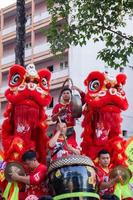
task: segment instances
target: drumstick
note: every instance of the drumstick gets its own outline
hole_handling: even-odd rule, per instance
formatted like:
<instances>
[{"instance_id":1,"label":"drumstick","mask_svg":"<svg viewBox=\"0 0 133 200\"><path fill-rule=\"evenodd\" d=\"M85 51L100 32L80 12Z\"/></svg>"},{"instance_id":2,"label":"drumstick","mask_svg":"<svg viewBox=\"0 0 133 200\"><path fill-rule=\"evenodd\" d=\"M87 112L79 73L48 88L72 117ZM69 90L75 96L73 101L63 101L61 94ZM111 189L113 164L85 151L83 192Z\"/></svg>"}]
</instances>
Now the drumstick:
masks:
<instances>
[{"instance_id":1,"label":"drumstick","mask_svg":"<svg viewBox=\"0 0 133 200\"><path fill-rule=\"evenodd\" d=\"M59 123L62 124L60 117L58 116ZM61 134L64 136L65 142L67 142L66 139L65 134Z\"/></svg>"},{"instance_id":2,"label":"drumstick","mask_svg":"<svg viewBox=\"0 0 133 200\"><path fill-rule=\"evenodd\" d=\"M57 121L57 119L60 115L60 113L64 108L65 110L67 106L66 104L63 108L59 109L59 112L54 114L51 116L53 121L56 116L56 120L54 121Z\"/></svg>"},{"instance_id":3,"label":"drumstick","mask_svg":"<svg viewBox=\"0 0 133 200\"><path fill-rule=\"evenodd\" d=\"M62 124L60 117L58 116L59 123Z\"/></svg>"},{"instance_id":4,"label":"drumstick","mask_svg":"<svg viewBox=\"0 0 133 200\"><path fill-rule=\"evenodd\" d=\"M66 142L66 146L68 150L73 152L74 151L70 150L69 145L66 139L65 134L62 134L64 138L65 144ZM60 117L58 116L59 123L62 124Z\"/></svg>"},{"instance_id":5,"label":"drumstick","mask_svg":"<svg viewBox=\"0 0 133 200\"><path fill-rule=\"evenodd\" d=\"M68 146L67 140L66 139L65 134L62 134L64 138L64 140L67 146ZM59 123L62 124L60 117L58 116Z\"/></svg>"}]
</instances>

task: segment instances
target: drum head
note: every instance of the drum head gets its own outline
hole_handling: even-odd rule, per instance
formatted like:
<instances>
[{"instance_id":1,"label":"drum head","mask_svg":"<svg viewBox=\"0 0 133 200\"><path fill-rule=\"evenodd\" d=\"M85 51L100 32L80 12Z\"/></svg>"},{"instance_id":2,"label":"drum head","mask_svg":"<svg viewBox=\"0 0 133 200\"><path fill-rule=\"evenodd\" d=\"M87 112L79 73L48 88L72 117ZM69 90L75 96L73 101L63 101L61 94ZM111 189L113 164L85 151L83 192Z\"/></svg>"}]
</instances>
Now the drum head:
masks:
<instances>
[{"instance_id":1,"label":"drum head","mask_svg":"<svg viewBox=\"0 0 133 200\"><path fill-rule=\"evenodd\" d=\"M64 158L58 159L56 161L52 162L48 170L48 176L49 184L54 195L59 195L64 194L81 192L82 193L86 192L90 192L95 195L97 192L98 184L97 180L97 176L94 164L91 159L85 156L76 156L72 155ZM72 199L70 195L70 200L74 199L78 199L79 198L73 197ZM86 197L86 200L91 199L91 197ZM81 198L84 199L84 198L85 197Z\"/></svg>"},{"instance_id":2,"label":"drum head","mask_svg":"<svg viewBox=\"0 0 133 200\"><path fill-rule=\"evenodd\" d=\"M95 170L95 166L93 162L89 157L81 155L71 155L61 158L54 160L56 161L51 162L51 163L48 169L48 173L50 173L52 171L61 167L68 166L79 165L90 166L94 168Z\"/></svg>"},{"instance_id":3,"label":"drum head","mask_svg":"<svg viewBox=\"0 0 133 200\"><path fill-rule=\"evenodd\" d=\"M10 173L15 172L20 175L23 176L25 175L25 171L23 167L20 163L14 162L9 162L9 164L8 162L4 171L5 177L8 182L12 182L13 180L12 181Z\"/></svg>"}]
</instances>

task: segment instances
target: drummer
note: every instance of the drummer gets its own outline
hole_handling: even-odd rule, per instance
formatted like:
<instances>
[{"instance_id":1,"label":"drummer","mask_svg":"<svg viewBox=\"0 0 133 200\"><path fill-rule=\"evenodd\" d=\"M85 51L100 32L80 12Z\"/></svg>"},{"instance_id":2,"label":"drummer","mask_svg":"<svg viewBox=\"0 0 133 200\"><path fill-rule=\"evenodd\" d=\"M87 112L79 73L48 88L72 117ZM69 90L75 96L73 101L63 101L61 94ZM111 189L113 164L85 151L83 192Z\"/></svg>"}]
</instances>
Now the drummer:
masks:
<instances>
[{"instance_id":1,"label":"drummer","mask_svg":"<svg viewBox=\"0 0 133 200\"><path fill-rule=\"evenodd\" d=\"M104 150L101 150L98 154L98 163L97 167L99 183L99 194L100 192L101 199L106 199L104 200L108 199L115 200L120 199L118 198L113 194L114 190L115 183L116 184L119 180L119 176L118 176L111 180L109 180L109 176L112 169L111 163L110 160L110 155L108 151L103 149Z\"/></svg>"},{"instance_id":2,"label":"drummer","mask_svg":"<svg viewBox=\"0 0 133 200\"><path fill-rule=\"evenodd\" d=\"M71 104L72 94L72 90L77 90L79 93L81 97L82 104L81 107L85 102L85 93L77 87L75 86L74 86L70 89L69 87L65 86L61 91L59 99L59 103L55 105L55 107L53 109L52 115L52 119L53 121L57 121L59 116L62 120L65 120L67 128L67 134L68 136L72 135L73 139L76 140L76 136L74 128L76 121L76 120L73 116Z\"/></svg>"},{"instance_id":3,"label":"drummer","mask_svg":"<svg viewBox=\"0 0 133 200\"><path fill-rule=\"evenodd\" d=\"M76 140L72 139L74 138L70 136L66 136L67 130L67 126L65 122L66 121L60 120L62 121L58 121L56 126L56 130L54 136L49 140L48 145L49 150L50 148L51 154L51 159L52 161L57 159L58 158L65 157L69 155L76 154L74 155L79 155L80 153L80 151L76 142Z\"/></svg>"}]
</instances>

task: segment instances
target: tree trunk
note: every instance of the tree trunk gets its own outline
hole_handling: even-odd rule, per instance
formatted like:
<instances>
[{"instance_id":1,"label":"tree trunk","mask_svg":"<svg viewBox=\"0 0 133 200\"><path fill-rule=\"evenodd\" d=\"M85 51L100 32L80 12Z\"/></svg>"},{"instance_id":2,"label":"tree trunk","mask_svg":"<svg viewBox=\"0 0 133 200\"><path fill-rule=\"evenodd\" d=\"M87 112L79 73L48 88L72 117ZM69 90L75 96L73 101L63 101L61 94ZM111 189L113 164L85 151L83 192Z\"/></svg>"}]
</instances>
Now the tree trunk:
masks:
<instances>
[{"instance_id":1,"label":"tree trunk","mask_svg":"<svg viewBox=\"0 0 133 200\"><path fill-rule=\"evenodd\" d=\"M25 12L25 0L17 0L16 5L16 39L15 56L15 63L24 66L25 50L25 25L26 21Z\"/></svg>"}]
</instances>

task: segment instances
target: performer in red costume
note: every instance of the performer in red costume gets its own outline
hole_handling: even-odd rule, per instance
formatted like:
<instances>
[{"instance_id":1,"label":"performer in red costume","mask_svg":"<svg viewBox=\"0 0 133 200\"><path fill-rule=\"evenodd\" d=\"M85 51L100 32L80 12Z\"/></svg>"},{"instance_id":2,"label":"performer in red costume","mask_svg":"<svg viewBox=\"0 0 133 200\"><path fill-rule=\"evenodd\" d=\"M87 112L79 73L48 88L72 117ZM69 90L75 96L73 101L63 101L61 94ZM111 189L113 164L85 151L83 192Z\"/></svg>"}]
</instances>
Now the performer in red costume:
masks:
<instances>
[{"instance_id":1,"label":"performer in red costume","mask_svg":"<svg viewBox=\"0 0 133 200\"><path fill-rule=\"evenodd\" d=\"M44 183L46 175L47 170L46 166L38 162L36 156L36 152L31 150L26 152L25 152L23 156L22 155L22 159L25 163L29 169L30 171L29 175L25 176L18 175L16 172L12 172L11 175L12 180L19 182L21 182L29 185L28 189L27 190L27 196L32 195L36 195L34 196L40 197L46 195L47 195L47 190ZM24 200L24 197L23 198Z\"/></svg>"},{"instance_id":2,"label":"performer in red costume","mask_svg":"<svg viewBox=\"0 0 133 200\"><path fill-rule=\"evenodd\" d=\"M49 140L48 145L49 148L51 152L51 161L58 159L56 158L66 157L66 156L74 154L79 155L80 153L80 151L75 141L73 141L73 137L70 137L70 138L66 136L67 129L66 122L65 124L62 120L61 124L60 122L58 122L56 127L56 131L53 137Z\"/></svg>"},{"instance_id":3,"label":"performer in red costume","mask_svg":"<svg viewBox=\"0 0 133 200\"><path fill-rule=\"evenodd\" d=\"M2 125L2 144L5 156L5 162L16 161L21 162L21 158L24 153L28 150L36 150L38 157L38 161L44 163L46 162L46 148L48 139L47 138L47 116L44 108L49 105L51 101L51 97L49 93L50 83L51 74L49 70L45 69L41 69L37 72L34 65L30 64L25 68L15 63L9 70L8 83L9 88L6 90L5 95L8 101L8 106L7 104L6 110L4 114L5 119ZM3 193L4 197L10 195L12 199L16 191L18 192L18 187L21 193L21 188L19 184L15 185L9 183L4 180L2 183ZM7 188L11 187L8 191L7 195ZM15 187L14 191L11 189Z\"/></svg>"},{"instance_id":4,"label":"performer in red costume","mask_svg":"<svg viewBox=\"0 0 133 200\"><path fill-rule=\"evenodd\" d=\"M112 164L111 166L110 159L111 159L110 156L109 152L105 150L101 150L98 155L97 173L98 174L99 184L99 189L100 195L102 199L109 199L114 200L118 198L114 195L113 196L114 186L119 179L118 175L115 179L110 180L109 177L110 173L112 169Z\"/></svg>"},{"instance_id":5,"label":"performer in red costume","mask_svg":"<svg viewBox=\"0 0 133 200\"><path fill-rule=\"evenodd\" d=\"M35 150L39 156L39 161L46 162L46 149L47 139L46 135L47 127L47 122L46 124L47 117L45 113L44 107L48 106L51 100L51 96L49 94L49 83L51 75L50 71L46 69L42 69L37 72L33 64L27 65L26 69L22 66L15 64L10 69L9 73L8 82L9 87L4 94L9 102L6 109L5 114L4 112L5 119L2 126L2 143L5 153L6 151L5 158L6 161L20 161L23 153L28 150L31 149Z\"/></svg>"},{"instance_id":6,"label":"performer in red costume","mask_svg":"<svg viewBox=\"0 0 133 200\"><path fill-rule=\"evenodd\" d=\"M57 121L59 116L62 119L60 120L65 120L65 122L67 126L67 132L66 134L69 138L69 140L72 140L74 146L77 146L76 139L76 134L74 128L76 121L77 120L73 117L71 101L72 97L72 90L70 88L65 86L61 91L59 99L59 103L55 105L54 109L53 107L53 112L52 117L53 121ZM81 97L82 104L84 104L84 99L85 95L78 87L74 86L73 87L72 89L73 89L78 91Z\"/></svg>"},{"instance_id":7,"label":"performer in red costume","mask_svg":"<svg viewBox=\"0 0 133 200\"><path fill-rule=\"evenodd\" d=\"M128 109L128 104L125 93L123 87L126 82L126 74L119 74L115 77L110 76L109 74L100 72L96 71L90 73L84 82L87 88L87 92L85 96L85 100L86 102L85 107L83 112L84 118L82 125L84 129L82 136L83 140L81 144L82 149L82 153L88 156L94 160L96 159L99 151L103 149L108 150L111 156L112 161L115 165L122 164L126 161L125 148L126 141L122 137L121 124L122 120L121 115L121 111Z\"/></svg>"}]
</instances>

